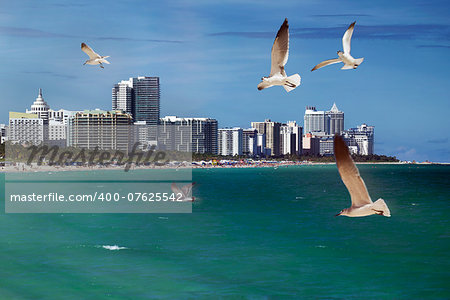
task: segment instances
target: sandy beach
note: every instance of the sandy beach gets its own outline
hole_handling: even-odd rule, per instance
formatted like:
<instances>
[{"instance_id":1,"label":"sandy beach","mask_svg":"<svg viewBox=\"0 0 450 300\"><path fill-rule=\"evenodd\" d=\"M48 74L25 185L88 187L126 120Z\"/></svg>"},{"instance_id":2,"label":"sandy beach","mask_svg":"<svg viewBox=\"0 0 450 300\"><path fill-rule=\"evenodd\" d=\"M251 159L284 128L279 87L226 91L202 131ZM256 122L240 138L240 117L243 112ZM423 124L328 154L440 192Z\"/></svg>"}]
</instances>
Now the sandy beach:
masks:
<instances>
[{"instance_id":1,"label":"sandy beach","mask_svg":"<svg viewBox=\"0 0 450 300\"><path fill-rule=\"evenodd\" d=\"M294 166L327 165L334 165L336 162L321 162L299 161L254 161L250 163L246 162L234 162L228 161L225 163L195 162L189 163L169 164L160 166L154 165L131 165L130 170L149 169L172 169L189 168L196 169L219 168L274 168ZM120 170L125 168L125 165L110 165L100 166L96 165L92 166L55 166L43 165L39 166L35 165L18 164L18 165L5 166L0 168L0 173L37 172L52 172L75 171L115 170ZM398 165L409 164L405 162L358 162L355 164L394 165ZM447 165L447 163L413 163L416 165L430 165L432 164Z\"/></svg>"}]
</instances>

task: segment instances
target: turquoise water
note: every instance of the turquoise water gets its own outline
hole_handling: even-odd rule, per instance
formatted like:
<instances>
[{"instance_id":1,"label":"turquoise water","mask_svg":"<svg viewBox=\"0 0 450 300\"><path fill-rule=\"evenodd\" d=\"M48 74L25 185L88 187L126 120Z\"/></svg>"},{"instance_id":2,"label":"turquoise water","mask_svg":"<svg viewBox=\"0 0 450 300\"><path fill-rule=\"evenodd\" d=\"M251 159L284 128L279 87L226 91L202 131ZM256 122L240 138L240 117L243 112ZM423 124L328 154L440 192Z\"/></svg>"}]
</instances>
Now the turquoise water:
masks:
<instances>
[{"instance_id":1,"label":"turquoise water","mask_svg":"<svg viewBox=\"0 0 450 300\"><path fill-rule=\"evenodd\" d=\"M343 208L349 206L349 197L334 165L248 169L216 169L194 170L193 177L198 184L193 191L197 199L190 214L0 214L0 299L146 299L151 298L182 299L248 298L253 299L304 298L327 299L417 299L450 298L450 196L450 166L386 165L364 165L358 166L373 199L383 197L390 208L392 217L373 216L362 218L333 217ZM105 250L102 245L117 245L128 248L116 251ZM3 174L0 188L4 188Z\"/></svg>"}]
</instances>

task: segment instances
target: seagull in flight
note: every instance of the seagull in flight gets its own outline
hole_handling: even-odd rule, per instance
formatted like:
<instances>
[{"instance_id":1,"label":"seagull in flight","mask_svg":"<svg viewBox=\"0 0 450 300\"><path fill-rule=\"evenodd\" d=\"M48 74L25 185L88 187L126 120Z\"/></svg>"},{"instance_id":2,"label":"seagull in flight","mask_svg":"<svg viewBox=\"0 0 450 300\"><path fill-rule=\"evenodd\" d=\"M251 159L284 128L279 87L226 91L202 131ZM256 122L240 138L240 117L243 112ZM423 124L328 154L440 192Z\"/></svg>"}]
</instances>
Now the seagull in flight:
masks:
<instances>
[{"instance_id":1,"label":"seagull in flight","mask_svg":"<svg viewBox=\"0 0 450 300\"><path fill-rule=\"evenodd\" d=\"M347 146L344 140L341 136L336 134L334 138L334 154L336 159L336 163L341 177L350 194L352 203L351 207L341 210L336 216L342 215L350 217L361 217L375 214L390 217L390 211L383 199L379 198L376 202L372 202L365 184L355 164L352 159Z\"/></svg>"},{"instance_id":2,"label":"seagull in flight","mask_svg":"<svg viewBox=\"0 0 450 300\"><path fill-rule=\"evenodd\" d=\"M337 53L339 57L335 59L332 59L324 61L315 66L311 71L319 69L325 66L337 63L343 62L344 66L340 69L355 69L363 62L364 58L355 59L350 55L351 45L351 38L354 30L355 22L353 22L349 27L345 33L342 39L343 49L345 51L338 51Z\"/></svg>"},{"instance_id":3,"label":"seagull in flight","mask_svg":"<svg viewBox=\"0 0 450 300\"><path fill-rule=\"evenodd\" d=\"M172 192L174 193L176 198L178 201L189 202L193 202L195 199L196 198L192 196L192 188L195 184L195 182L191 183L190 183L184 186L180 189L175 183L172 183L171 188Z\"/></svg>"},{"instance_id":4,"label":"seagull in flight","mask_svg":"<svg viewBox=\"0 0 450 300\"><path fill-rule=\"evenodd\" d=\"M83 65L87 64L92 65L97 65L99 64L101 68L104 68L102 64L103 63L110 64L110 62L109 62L105 59L111 56L101 56L92 50L89 46L84 43L82 43L81 46L81 50L86 53L89 57L89 60L85 61L85 62Z\"/></svg>"},{"instance_id":5,"label":"seagull in flight","mask_svg":"<svg viewBox=\"0 0 450 300\"><path fill-rule=\"evenodd\" d=\"M258 91L272 86L277 85L283 86L286 91L289 92L299 86L301 81L301 77L297 74L287 77L284 67L287 62L289 54L289 27L287 17L277 33L272 49L271 54L271 69L269 77L262 77L261 82L257 85Z\"/></svg>"}]
</instances>

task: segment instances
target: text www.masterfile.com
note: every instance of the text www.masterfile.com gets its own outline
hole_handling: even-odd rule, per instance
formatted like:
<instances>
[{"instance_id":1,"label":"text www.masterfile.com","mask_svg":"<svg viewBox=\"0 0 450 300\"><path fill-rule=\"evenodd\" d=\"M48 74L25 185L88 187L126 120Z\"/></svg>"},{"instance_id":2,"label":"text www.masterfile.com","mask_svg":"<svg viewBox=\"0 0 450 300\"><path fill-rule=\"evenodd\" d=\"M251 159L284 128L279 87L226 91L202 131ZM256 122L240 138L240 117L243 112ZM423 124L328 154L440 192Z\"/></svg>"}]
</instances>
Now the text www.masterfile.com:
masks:
<instances>
[{"instance_id":1,"label":"text www.masterfile.com","mask_svg":"<svg viewBox=\"0 0 450 300\"><path fill-rule=\"evenodd\" d=\"M164 193L160 192L152 193L136 193L138 192L124 194L118 193L100 192L96 192L92 194L71 194L67 196L63 194L50 192L46 194L39 194L35 193L29 194L11 194L9 198L10 202L96 202L94 201L109 202L113 201L117 202L123 200L131 202L133 201L152 202L169 202L167 201L175 202L182 201L182 193Z\"/></svg>"}]
</instances>

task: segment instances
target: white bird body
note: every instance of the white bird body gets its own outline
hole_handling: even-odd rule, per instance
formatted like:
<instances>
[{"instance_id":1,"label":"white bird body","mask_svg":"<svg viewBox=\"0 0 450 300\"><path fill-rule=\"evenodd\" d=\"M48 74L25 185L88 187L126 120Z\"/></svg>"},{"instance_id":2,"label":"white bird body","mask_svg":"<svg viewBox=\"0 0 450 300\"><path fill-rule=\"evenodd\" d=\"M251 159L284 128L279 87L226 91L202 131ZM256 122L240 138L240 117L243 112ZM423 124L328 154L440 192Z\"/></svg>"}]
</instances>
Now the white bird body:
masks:
<instances>
[{"instance_id":1,"label":"white bird body","mask_svg":"<svg viewBox=\"0 0 450 300\"><path fill-rule=\"evenodd\" d=\"M301 84L301 77L297 74L287 77L284 67L287 62L289 54L289 27L287 19L285 19L278 32L273 45L271 53L271 71L269 77L263 77L257 87L259 91L260 90L276 85L283 86L287 92L291 91Z\"/></svg>"},{"instance_id":2,"label":"white bird body","mask_svg":"<svg viewBox=\"0 0 450 300\"><path fill-rule=\"evenodd\" d=\"M350 194L352 203L351 207L343 209L337 216L340 215L351 217L361 217L376 214L390 217L390 211L383 199L381 198L374 202L373 203L364 182L360 175L358 170L351 157L347 146L341 136L336 135L334 139L334 150L337 166L341 177Z\"/></svg>"},{"instance_id":3,"label":"white bird body","mask_svg":"<svg viewBox=\"0 0 450 300\"><path fill-rule=\"evenodd\" d=\"M89 46L84 43L82 43L81 46L82 51L86 53L89 57L89 60L86 60L84 64L83 65L87 64L90 65L100 65L101 68L104 68L102 64L104 63L106 64L110 64L110 62L109 62L105 59L111 56L101 56L92 50Z\"/></svg>"},{"instance_id":4,"label":"white bird body","mask_svg":"<svg viewBox=\"0 0 450 300\"><path fill-rule=\"evenodd\" d=\"M352 57L350 53L351 47L351 38L354 30L354 26L356 22L353 22L349 27L345 33L342 39L343 49L345 51L337 51L338 58L324 61L315 66L311 71L319 69L325 66L337 63L343 62L344 66L340 69L355 69L363 62L364 58L356 59Z\"/></svg>"},{"instance_id":5,"label":"white bird body","mask_svg":"<svg viewBox=\"0 0 450 300\"><path fill-rule=\"evenodd\" d=\"M372 215L374 214L383 215L387 217L390 217L390 212L386 204L383 199L382 200L381 198L374 202L375 203L368 204L358 207L352 205L352 207L344 209L344 210L337 215L341 215L351 217L360 217Z\"/></svg>"},{"instance_id":6,"label":"white bird body","mask_svg":"<svg viewBox=\"0 0 450 300\"><path fill-rule=\"evenodd\" d=\"M258 89L261 90L265 88L266 88L277 85L279 86L283 86L287 92L288 92L294 89L299 85L301 80L299 75L297 74L293 75L289 77L284 76L279 73L276 74L270 77L264 77L262 78L262 82L258 85Z\"/></svg>"},{"instance_id":7,"label":"white bird body","mask_svg":"<svg viewBox=\"0 0 450 300\"><path fill-rule=\"evenodd\" d=\"M181 189L174 183L172 183L171 188L172 192L175 194L175 199L176 197L177 201L186 202L193 202L195 199L196 198L192 196L192 188L195 184L195 182L183 186Z\"/></svg>"}]
</instances>

